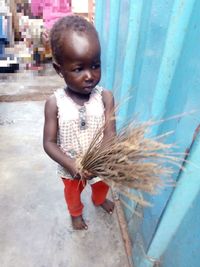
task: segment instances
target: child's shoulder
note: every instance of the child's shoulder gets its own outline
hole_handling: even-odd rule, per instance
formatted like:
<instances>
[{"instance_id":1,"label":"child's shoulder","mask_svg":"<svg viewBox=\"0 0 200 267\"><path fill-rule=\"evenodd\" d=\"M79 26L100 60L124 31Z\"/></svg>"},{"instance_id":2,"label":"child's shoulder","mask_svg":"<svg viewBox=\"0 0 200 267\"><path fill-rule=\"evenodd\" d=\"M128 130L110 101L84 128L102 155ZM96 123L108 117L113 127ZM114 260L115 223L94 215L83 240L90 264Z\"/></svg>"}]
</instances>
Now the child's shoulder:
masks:
<instances>
[{"instance_id":1,"label":"child's shoulder","mask_svg":"<svg viewBox=\"0 0 200 267\"><path fill-rule=\"evenodd\" d=\"M103 88L102 92L102 96L107 97L112 97L113 99L113 95L112 91L111 91L107 89Z\"/></svg>"},{"instance_id":2,"label":"child's shoulder","mask_svg":"<svg viewBox=\"0 0 200 267\"><path fill-rule=\"evenodd\" d=\"M54 93L47 98L46 103L52 103L53 105L57 105L57 102L58 98L63 97L64 93L64 92L63 88L59 88L55 90Z\"/></svg>"},{"instance_id":3,"label":"child's shoulder","mask_svg":"<svg viewBox=\"0 0 200 267\"><path fill-rule=\"evenodd\" d=\"M47 102L50 103L48 102L53 103L56 101L56 97L54 93L50 95L49 95L47 99L46 100L46 104Z\"/></svg>"},{"instance_id":4,"label":"child's shoulder","mask_svg":"<svg viewBox=\"0 0 200 267\"><path fill-rule=\"evenodd\" d=\"M113 98L113 93L109 90L103 87L98 85L98 86L95 87L96 92L100 93L102 96L102 98L109 99L109 98Z\"/></svg>"},{"instance_id":5,"label":"child's shoulder","mask_svg":"<svg viewBox=\"0 0 200 267\"><path fill-rule=\"evenodd\" d=\"M97 86L96 89L101 95L103 104L105 108L105 110L110 109L114 107L114 97L112 92L111 91L99 86Z\"/></svg>"},{"instance_id":6,"label":"child's shoulder","mask_svg":"<svg viewBox=\"0 0 200 267\"><path fill-rule=\"evenodd\" d=\"M56 108L57 106L55 94L51 94L53 95L50 95L47 99L45 103L45 106L47 109L52 108Z\"/></svg>"},{"instance_id":7,"label":"child's shoulder","mask_svg":"<svg viewBox=\"0 0 200 267\"><path fill-rule=\"evenodd\" d=\"M112 91L108 90L103 88L102 93L102 97L104 104L111 104L109 103L114 102L114 97Z\"/></svg>"}]
</instances>

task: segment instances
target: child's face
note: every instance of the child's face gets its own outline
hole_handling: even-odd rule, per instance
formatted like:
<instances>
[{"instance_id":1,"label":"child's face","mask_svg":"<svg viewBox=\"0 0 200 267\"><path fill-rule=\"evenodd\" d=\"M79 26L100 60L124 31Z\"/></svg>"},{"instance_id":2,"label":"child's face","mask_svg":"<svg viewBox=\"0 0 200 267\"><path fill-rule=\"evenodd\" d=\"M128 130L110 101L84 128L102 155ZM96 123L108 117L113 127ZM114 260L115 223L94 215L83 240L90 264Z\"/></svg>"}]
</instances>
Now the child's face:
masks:
<instances>
[{"instance_id":1,"label":"child's face","mask_svg":"<svg viewBox=\"0 0 200 267\"><path fill-rule=\"evenodd\" d=\"M65 81L68 87L71 91L85 95L90 94L92 90L98 83L100 79L101 75L100 49L100 44L95 34L80 33L74 32L69 32L65 38L64 36L63 45L63 50L62 48L63 54L63 62L60 66L59 72L62 74Z\"/></svg>"}]
</instances>

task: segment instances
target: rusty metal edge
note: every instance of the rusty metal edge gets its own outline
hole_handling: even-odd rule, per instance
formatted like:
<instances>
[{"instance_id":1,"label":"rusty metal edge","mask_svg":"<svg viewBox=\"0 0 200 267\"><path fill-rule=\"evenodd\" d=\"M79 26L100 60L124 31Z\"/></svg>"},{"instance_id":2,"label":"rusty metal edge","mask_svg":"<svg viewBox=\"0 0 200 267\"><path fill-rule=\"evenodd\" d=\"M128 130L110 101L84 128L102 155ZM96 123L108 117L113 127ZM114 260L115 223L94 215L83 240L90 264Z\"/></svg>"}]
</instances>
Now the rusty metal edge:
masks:
<instances>
[{"instance_id":1,"label":"rusty metal edge","mask_svg":"<svg viewBox=\"0 0 200 267\"><path fill-rule=\"evenodd\" d=\"M134 267L134 265L132 259L132 247L131 242L128 231L128 226L125 217L124 212L122 208L120 200L115 191L111 190L113 199L114 199L116 211L117 216L121 233L122 238L124 245L125 251L127 256L128 264L129 267Z\"/></svg>"}]
</instances>

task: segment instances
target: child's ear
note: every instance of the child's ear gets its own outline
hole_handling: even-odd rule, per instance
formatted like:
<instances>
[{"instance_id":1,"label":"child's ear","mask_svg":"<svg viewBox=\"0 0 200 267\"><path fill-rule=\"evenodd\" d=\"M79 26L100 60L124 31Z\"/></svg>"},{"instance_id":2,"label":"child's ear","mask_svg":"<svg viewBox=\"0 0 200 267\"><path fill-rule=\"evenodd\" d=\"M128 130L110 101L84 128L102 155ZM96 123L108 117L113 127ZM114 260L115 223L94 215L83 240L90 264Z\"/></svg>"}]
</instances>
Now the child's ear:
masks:
<instances>
[{"instance_id":1,"label":"child's ear","mask_svg":"<svg viewBox=\"0 0 200 267\"><path fill-rule=\"evenodd\" d=\"M63 78L63 76L61 72L61 67L58 63L57 64L54 60L53 63L52 63L54 68L59 76L62 78Z\"/></svg>"}]
</instances>

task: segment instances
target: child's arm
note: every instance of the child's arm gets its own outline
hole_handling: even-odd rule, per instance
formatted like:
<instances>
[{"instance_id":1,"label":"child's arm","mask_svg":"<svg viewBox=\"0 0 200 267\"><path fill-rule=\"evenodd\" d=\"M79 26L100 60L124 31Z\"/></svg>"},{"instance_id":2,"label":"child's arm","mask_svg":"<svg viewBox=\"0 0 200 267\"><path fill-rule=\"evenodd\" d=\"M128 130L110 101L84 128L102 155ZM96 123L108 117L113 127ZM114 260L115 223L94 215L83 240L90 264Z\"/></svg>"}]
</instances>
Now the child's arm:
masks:
<instances>
[{"instance_id":1,"label":"child's arm","mask_svg":"<svg viewBox=\"0 0 200 267\"><path fill-rule=\"evenodd\" d=\"M51 96L46 102L45 107L45 121L44 126L43 145L44 149L47 154L55 161L61 165L70 172L70 173L74 178L74 176L77 172L75 165L75 161L63 153L57 144L57 134L58 128L57 111L57 107L56 100L55 96Z\"/></svg>"},{"instance_id":2,"label":"child's arm","mask_svg":"<svg viewBox=\"0 0 200 267\"><path fill-rule=\"evenodd\" d=\"M115 109L114 98L112 92L107 90L105 90L102 92L102 96L105 109L105 118L106 126L104 131L104 135L103 139L106 139L107 137L111 137L116 135L116 126L115 113Z\"/></svg>"}]
</instances>

